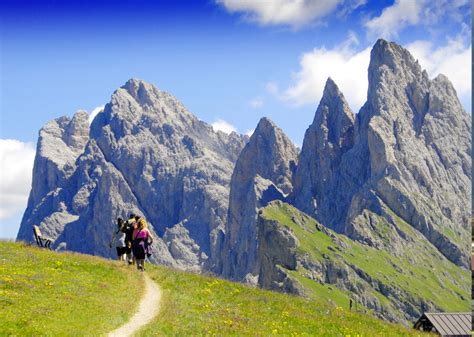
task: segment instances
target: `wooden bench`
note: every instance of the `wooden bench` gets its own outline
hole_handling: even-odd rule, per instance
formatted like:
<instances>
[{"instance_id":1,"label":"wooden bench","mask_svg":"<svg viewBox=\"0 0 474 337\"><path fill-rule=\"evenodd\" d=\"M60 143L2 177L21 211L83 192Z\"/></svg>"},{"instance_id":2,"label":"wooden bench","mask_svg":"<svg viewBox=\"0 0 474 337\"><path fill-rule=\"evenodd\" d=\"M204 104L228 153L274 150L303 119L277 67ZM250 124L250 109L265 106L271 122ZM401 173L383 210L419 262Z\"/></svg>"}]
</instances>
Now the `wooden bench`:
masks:
<instances>
[{"instance_id":1,"label":"wooden bench","mask_svg":"<svg viewBox=\"0 0 474 337\"><path fill-rule=\"evenodd\" d=\"M33 225L33 230L37 245L44 248L51 249L51 245L53 242L54 241L49 238L47 238L43 237L39 228L37 225Z\"/></svg>"}]
</instances>

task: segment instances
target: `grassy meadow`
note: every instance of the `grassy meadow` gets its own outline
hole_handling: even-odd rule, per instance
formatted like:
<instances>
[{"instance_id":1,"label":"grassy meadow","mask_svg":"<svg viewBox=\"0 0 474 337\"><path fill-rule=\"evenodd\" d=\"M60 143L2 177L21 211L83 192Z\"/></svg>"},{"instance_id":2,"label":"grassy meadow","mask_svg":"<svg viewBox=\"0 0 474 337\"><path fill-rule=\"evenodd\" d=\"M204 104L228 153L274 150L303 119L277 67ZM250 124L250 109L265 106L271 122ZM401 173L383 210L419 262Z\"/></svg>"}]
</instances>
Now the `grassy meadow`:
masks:
<instances>
[{"instance_id":1,"label":"grassy meadow","mask_svg":"<svg viewBox=\"0 0 474 337\"><path fill-rule=\"evenodd\" d=\"M215 278L178 271L160 266L152 266L146 269L149 274L163 289L162 306L159 316L150 324L139 332L136 336L308 336L360 336L430 336L401 326L381 321L372 316L351 312L347 309L329 302L325 299L315 300L253 288L244 285Z\"/></svg>"},{"instance_id":2,"label":"grassy meadow","mask_svg":"<svg viewBox=\"0 0 474 337\"><path fill-rule=\"evenodd\" d=\"M0 335L33 336L47 335L56 336L101 336L125 323L137 308L138 300L142 297L141 274L134 269L117 262L95 257L72 253L59 253L11 242L0 242L0 316L2 320ZM326 294L318 299L309 299L248 287L244 285L211 277L178 271L162 266L148 265L146 272L159 284L163 291L159 316L138 332L136 336L349 336L428 336L419 332L397 325L384 322L369 315L351 312L336 304L338 300L329 302Z\"/></svg>"},{"instance_id":3,"label":"grassy meadow","mask_svg":"<svg viewBox=\"0 0 474 337\"><path fill-rule=\"evenodd\" d=\"M136 309L142 294L141 282L142 278L136 270L118 262L81 254L67 253L60 253L12 242L0 242L0 336L36 336L40 335L63 336L94 336L103 334L123 324Z\"/></svg>"}]
</instances>

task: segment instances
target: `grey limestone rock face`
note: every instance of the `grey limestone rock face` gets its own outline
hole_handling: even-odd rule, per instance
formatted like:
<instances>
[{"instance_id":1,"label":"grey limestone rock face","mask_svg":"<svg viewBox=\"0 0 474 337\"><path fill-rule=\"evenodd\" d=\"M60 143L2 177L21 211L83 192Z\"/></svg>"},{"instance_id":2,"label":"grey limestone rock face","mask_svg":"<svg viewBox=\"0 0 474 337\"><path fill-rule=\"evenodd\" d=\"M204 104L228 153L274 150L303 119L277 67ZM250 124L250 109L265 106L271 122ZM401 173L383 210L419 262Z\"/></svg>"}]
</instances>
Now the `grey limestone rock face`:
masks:
<instances>
[{"instance_id":1,"label":"grey limestone rock face","mask_svg":"<svg viewBox=\"0 0 474 337\"><path fill-rule=\"evenodd\" d=\"M163 240L167 246L170 253L178 268L189 271L198 272L204 270L208 270L208 257L205 253L201 251L200 246L189 236L189 232L183 224L179 223L173 227L167 228L163 237Z\"/></svg>"},{"instance_id":2,"label":"grey limestone rock face","mask_svg":"<svg viewBox=\"0 0 474 337\"><path fill-rule=\"evenodd\" d=\"M39 135L34 163L32 185L32 189L28 200L28 204L22 220L18 235L18 239L30 241L32 237L32 225L39 225L46 219L51 226L42 227L42 234L55 238L62 231L65 222L74 218L74 215L69 214L62 199L65 194L64 188L68 185L68 181L75 171L76 167L76 160L83 151L89 137L88 113L83 111L77 111L72 118L62 117L49 122L39 131Z\"/></svg>"},{"instance_id":3,"label":"grey limestone rock face","mask_svg":"<svg viewBox=\"0 0 474 337\"><path fill-rule=\"evenodd\" d=\"M447 257L457 265L468 266L468 247L467 242L470 212L471 188L471 117L464 111L450 82L445 76L441 75L432 80L408 51L395 43L379 40L373 47L368 73L369 77L368 100L357 115L354 121L340 94L332 95L334 85L329 81L312 125L307 131L295 180L295 186L292 197L296 206L312 215L327 226L373 246L400 249L404 239L394 233L389 240L384 240L380 228L382 224L373 220L383 214L383 222L391 220L381 212L382 205L388 206L394 213L419 231ZM390 232L397 233L396 223L392 222ZM331 142L330 134L339 135L336 142ZM325 122L330 114L335 115L331 122Z\"/></svg>"},{"instance_id":4,"label":"grey limestone rock face","mask_svg":"<svg viewBox=\"0 0 474 337\"><path fill-rule=\"evenodd\" d=\"M257 282L259 269L257 262L257 209L266 205L270 200L283 199L292 191L292 177L297 159L297 150L281 129L266 118L262 118L237 160L231 181L230 188L229 206L221 261L217 271L226 277L236 280Z\"/></svg>"},{"instance_id":5,"label":"grey limestone rock face","mask_svg":"<svg viewBox=\"0 0 474 337\"><path fill-rule=\"evenodd\" d=\"M263 288L298 294L303 295L304 293L300 287L288 276L285 270L295 270L297 266L297 257L296 250L299 245L298 239L293 234L291 230L275 221L267 220L258 215L257 224L257 235L259 243L258 249L259 271L258 285Z\"/></svg>"},{"instance_id":6,"label":"grey limestone rock face","mask_svg":"<svg viewBox=\"0 0 474 337\"><path fill-rule=\"evenodd\" d=\"M431 81L407 50L393 43L379 40L375 45L372 51L369 69L369 82L368 101L359 113L360 117L359 137L365 141L360 140L355 146L364 148L363 152L368 153L367 178L362 189L353 197L353 201L370 190L399 217L417 229L447 257L457 265L468 266L468 246L467 242L470 212L469 203L471 196L471 117L463 109L449 80L442 74ZM348 230L353 230L351 225L357 218L361 208L354 201L349 210L348 222ZM368 203L367 208L377 213L377 204L365 198ZM346 163L347 167L352 159L349 155Z\"/></svg>"},{"instance_id":7,"label":"grey limestone rock face","mask_svg":"<svg viewBox=\"0 0 474 337\"><path fill-rule=\"evenodd\" d=\"M343 155L354 146L354 129L355 117L344 97L333 80L329 78L326 83L322 98L316 112L313 122L306 132L294 180L294 192L291 197L293 204L327 226L342 232L345 218L345 207L348 203L353 188L352 183L344 180L340 173L340 166Z\"/></svg>"},{"instance_id":8,"label":"grey limestone rock face","mask_svg":"<svg viewBox=\"0 0 474 337\"><path fill-rule=\"evenodd\" d=\"M17 239L30 241L32 237L31 224L40 224L44 232L52 234L56 241L66 243L68 249L93 254L112 257L115 253L109 249L108 242L118 216L125 217L131 212L145 216L156 238L153 249L157 253L151 258L156 262L199 271L204 265L203 258L209 266L215 257L218 234L223 231L227 214L229 183L235 161L246 140L243 136L214 132L211 126L197 119L174 97L141 80L132 79L112 94L111 100L96 117L89 128L87 113L77 113L71 121L66 118L61 118L47 124L40 133L30 201ZM177 229L178 223L182 227L171 240L163 241L163 235L171 228ZM193 261L189 251L200 258ZM182 248L184 252L179 256L176 251ZM171 237L172 229L165 238Z\"/></svg>"}]
</instances>

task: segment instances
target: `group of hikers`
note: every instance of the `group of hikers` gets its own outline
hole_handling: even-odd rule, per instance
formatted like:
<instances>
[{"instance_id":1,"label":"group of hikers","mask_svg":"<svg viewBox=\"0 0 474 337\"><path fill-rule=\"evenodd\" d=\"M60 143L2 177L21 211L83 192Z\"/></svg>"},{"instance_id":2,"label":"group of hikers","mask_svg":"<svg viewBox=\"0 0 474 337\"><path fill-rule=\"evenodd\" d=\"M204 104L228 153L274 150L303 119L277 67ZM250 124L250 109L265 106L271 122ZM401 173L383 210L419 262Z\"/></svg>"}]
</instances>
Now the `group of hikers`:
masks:
<instances>
[{"instance_id":1,"label":"group of hikers","mask_svg":"<svg viewBox=\"0 0 474 337\"><path fill-rule=\"evenodd\" d=\"M153 241L153 237L148 228L146 220L144 218L134 214L130 214L129 219L124 221L121 217L117 219L117 227L112 234L112 235L109 245L110 249L114 243L115 245L119 261L128 261L128 264L136 264L139 271L144 271L145 258L151 256L151 245Z\"/></svg>"}]
</instances>

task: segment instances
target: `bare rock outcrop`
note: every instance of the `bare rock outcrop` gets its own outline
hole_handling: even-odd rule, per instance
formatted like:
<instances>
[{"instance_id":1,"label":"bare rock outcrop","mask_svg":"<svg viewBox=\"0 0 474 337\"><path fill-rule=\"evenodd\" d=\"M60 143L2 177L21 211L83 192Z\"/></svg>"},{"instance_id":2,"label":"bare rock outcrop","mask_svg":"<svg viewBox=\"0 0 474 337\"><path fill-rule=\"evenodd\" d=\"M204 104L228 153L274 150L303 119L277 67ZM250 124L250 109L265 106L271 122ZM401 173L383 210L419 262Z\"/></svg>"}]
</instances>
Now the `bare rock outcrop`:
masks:
<instances>
[{"instance_id":1,"label":"bare rock outcrop","mask_svg":"<svg viewBox=\"0 0 474 337\"><path fill-rule=\"evenodd\" d=\"M257 209L266 205L270 200L283 199L292 191L292 175L297 161L297 150L281 129L266 118L262 118L253 134L239 156L231 179L229 205L222 255L218 272L229 278L255 284L258 279L259 267L257 263L257 249L258 245L256 224L257 216Z\"/></svg>"},{"instance_id":2,"label":"bare rock outcrop","mask_svg":"<svg viewBox=\"0 0 474 337\"><path fill-rule=\"evenodd\" d=\"M353 236L359 236L361 224L359 220L364 208L379 214L379 204L376 198L363 197L372 192L399 217L417 229L449 259L460 266L468 267L469 248L466 239L469 232L469 201L471 197L471 118L463 109L451 84L445 76L440 75L431 81L407 50L394 43L378 40L372 51L369 72L369 84L368 99L358 116L358 141L353 150L368 154L368 161L363 175L366 179L360 191L354 195L348 214L346 231ZM355 160L350 152L345 161L346 168Z\"/></svg>"},{"instance_id":3,"label":"bare rock outcrop","mask_svg":"<svg viewBox=\"0 0 474 337\"><path fill-rule=\"evenodd\" d=\"M292 197L296 206L310 214L325 225L352 238L376 247L398 250L403 247L403 238L397 233L401 230L382 210L381 204L388 206L394 213L419 231L447 257L457 265L468 266L468 247L467 242L470 212L469 203L471 199L471 117L464 111L450 82L445 76L441 75L432 80L408 51L395 43L379 40L373 47L368 73L369 79L368 99L354 120L344 100L333 83L329 80L312 126L307 131L295 179L295 186ZM386 229L387 220L391 225Z\"/></svg>"},{"instance_id":4,"label":"bare rock outcrop","mask_svg":"<svg viewBox=\"0 0 474 337\"><path fill-rule=\"evenodd\" d=\"M342 231L344 222L347 205L350 201L351 192L354 188L353 182L344 180L341 176L341 161L344 154L354 146L355 117L344 97L333 80L329 78L326 83L322 98L316 112L313 122L306 132L294 180L294 192L291 199L293 204L322 223L329 227Z\"/></svg>"},{"instance_id":5,"label":"bare rock outcrop","mask_svg":"<svg viewBox=\"0 0 474 337\"><path fill-rule=\"evenodd\" d=\"M33 171L32 187L28 202L17 237L23 240L30 240L32 236L32 225L38 225L46 219L53 226L46 226L43 231L45 235L55 238L62 232L65 222L73 220L75 216L67 211L63 198L68 194L65 190L71 177L76 169L76 161L83 151L89 138L88 114L84 111L77 111L72 118L62 117L49 122L40 130L38 139Z\"/></svg>"}]
</instances>

